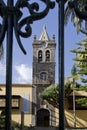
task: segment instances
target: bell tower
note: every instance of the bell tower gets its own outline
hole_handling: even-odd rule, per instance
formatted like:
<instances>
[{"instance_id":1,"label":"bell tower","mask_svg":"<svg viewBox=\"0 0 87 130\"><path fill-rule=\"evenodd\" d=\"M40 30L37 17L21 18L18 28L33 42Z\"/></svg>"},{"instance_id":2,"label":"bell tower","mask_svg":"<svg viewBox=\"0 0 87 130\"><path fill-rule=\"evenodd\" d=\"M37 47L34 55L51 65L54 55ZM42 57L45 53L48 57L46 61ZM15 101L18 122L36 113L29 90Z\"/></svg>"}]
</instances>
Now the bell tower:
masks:
<instances>
[{"instance_id":1,"label":"bell tower","mask_svg":"<svg viewBox=\"0 0 87 130\"><path fill-rule=\"evenodd\" d=\"M37 87L41 87L40 88L49 86L51 84L55 83L55 51L56 45L55 41L55 37L54 34L51 40L46 30L46 26L44 26L43 29L42 33L38 41L35 35L34 37L33 44L33 85L36 85Z\"/></svg>"},{"instance_id":2,"label":"bell tower","mask_svg":"<svg viewBox=\"0 0 87 130\"><path fill-rule=\"evenodd\" d=\"M55 38L54 34L51 40L46 30L46 26L44 26L43 29L42 33L39 39L36 38L36 34L34 37L33 44L33 72L32 77L33 75L32 80L33 78L32 83L33 89L32 93L33 97L33 104L32 108L35 115L35 121L36 126L48 126L53 124L57 121L53 122L52 123L52 119L53 121L55 117L54 107L50 106L49 104L45 102L40 100L39 97L39 93L41 93L45 88L54 83L55 83L55 51L56 47ZM47 111L47 115L46 113ZM50 123L52 124L49 124Z\"/></svg>"},{"instance_id":3,"label":"bell tower","mask_svg":"<svg viewBox=\"0 0 87 130\"><path fill-rule=\"evenodd\" d=\"M47 106L49 105L45 104L44 103L44 102L40 100L39 96L39 92L40 94L44 89L50 85L55 83L55 51L56 47L55 38L54 34L51 40L46 30L46 26L44 26L43 29L42 33L38 41L35 34L35 37L34 35L33 46L33 72L32 77L33 75L32 80L33 78L32 82L33 90L32 96L33 94L33 104L34 106L32 108L35 115L38 115L36 113L39 109L44 108L44 105ZM37 117L39 116L35 116ZM36 124L38 124L37 122Z\"/></svg>"}]
</instances>

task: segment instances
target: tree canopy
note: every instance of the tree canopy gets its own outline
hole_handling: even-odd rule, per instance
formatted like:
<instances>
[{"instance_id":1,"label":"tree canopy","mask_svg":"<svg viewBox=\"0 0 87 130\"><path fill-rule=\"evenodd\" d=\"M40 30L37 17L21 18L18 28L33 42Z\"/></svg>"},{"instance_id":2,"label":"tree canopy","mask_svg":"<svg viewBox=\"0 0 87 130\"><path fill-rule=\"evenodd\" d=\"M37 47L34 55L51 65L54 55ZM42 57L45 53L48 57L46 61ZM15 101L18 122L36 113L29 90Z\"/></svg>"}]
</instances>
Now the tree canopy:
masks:
<instances>
[{"instance_id":1,"label":"tree canopy","mask_svg":"<svg viewBox=\"0 0 87 130\"><path fill-rule=\"evenodd\" d=\"M87 37L78 43L77 44L78 48L76 49L71 50L71 52L76 54L75 58L73 59L75 62L78 69L78 74L80 75L81 79L82 85L80 85L80 87L76 90L81 91L79 90L86 91L87 91ZM87 106L87 97L83 98L80 98L76 101L83 106Z\"/></svg>"},{"instance_id":2,"label":"tree canopy","mask_svg":"<svg viewBox=\"0 0 87 130\"><path fill-rule=\"evenodd\" d=\"M57 108L58 108L59 104L59 85L57 84L53 84L51 85L46 88L45 88L43 92L39 94L39 97L43 100L45 100L50 104ZM69 77L68 76L65 80L65 86L64 84L65 88L65 97L68 97L72 91L73 89L72 85L71 84L73 83L71 78ZM78 86L78 84L75 85Z\"/></svg>"},{"instance_id":3,"label":"tree canopy","mask_svg":"<svg viewBox=\"0 0 87 130\"><path fill-rule=\"evenodd\" d=\"M76 49L71 50L72 53L76 53L76 57L73 59L75 62L77 66L78 70L78 74L81 75L81 80L83 83L87 83L87 36L85 39L81 41L77 44L78 46L78 48ZM83 54L83 52L84 52L84 53Z\"/></svg>"},{"instance_id":4,"label":"tree canopy","mask_svg":"<svg viewBox=\"0 0 87 130\"><path fill-rule=\"evenodd\" d=\"M53 84L49 86L41 93L39 94L41 95L39 95L41 99L43 99L49 102L49 104L53 105L54 107L58 107L59 106L58 102L59 96L59 85L57 84Z\"/></svg>"}]
</instances>

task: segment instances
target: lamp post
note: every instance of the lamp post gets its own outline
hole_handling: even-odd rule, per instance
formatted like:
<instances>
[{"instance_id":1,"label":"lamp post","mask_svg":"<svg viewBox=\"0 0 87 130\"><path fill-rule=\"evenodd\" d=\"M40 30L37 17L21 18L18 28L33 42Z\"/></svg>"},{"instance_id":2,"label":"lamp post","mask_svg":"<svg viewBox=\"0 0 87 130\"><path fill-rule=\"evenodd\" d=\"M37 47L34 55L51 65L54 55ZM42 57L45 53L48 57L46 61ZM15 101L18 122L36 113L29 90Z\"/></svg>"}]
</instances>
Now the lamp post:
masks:
<instances>
[{"instance_id":1,"label":"lamp post","mask_svg":"<svg viewBox=\"0 0 87 130\"><path fill-rule=\"evenodd\" d=\"M20 37L22 37L26 38L30 36L32 32L32 30L30 24L31 24L35 21L43 18L48 14L49 10L54 8L55 3L50 1L51 0L41 0L46 6L46 7L43 11L39 12L39 4L37 2L33 2L31 5L28 1L29 0L17 0L16 4L14 6L14 0L7 0L7 6L3 0L0 0L0 15L2 19L2 23L0 23L0 44L1 46L4 39L6 31L7 33L7 42L6 59L6 111L5 128L7 130L11 130L11 105L12 87L12 63L13 45L13 27L14 29L16 38L19 46L24 54L26 54L26 52L21 42ZM30 17L29 15L21 20L23 14L21 10L19 9L26 7L28 9ZM22 32L22 27L25 27L25 30L23 31Z\"/></svg>"}]
</instances>

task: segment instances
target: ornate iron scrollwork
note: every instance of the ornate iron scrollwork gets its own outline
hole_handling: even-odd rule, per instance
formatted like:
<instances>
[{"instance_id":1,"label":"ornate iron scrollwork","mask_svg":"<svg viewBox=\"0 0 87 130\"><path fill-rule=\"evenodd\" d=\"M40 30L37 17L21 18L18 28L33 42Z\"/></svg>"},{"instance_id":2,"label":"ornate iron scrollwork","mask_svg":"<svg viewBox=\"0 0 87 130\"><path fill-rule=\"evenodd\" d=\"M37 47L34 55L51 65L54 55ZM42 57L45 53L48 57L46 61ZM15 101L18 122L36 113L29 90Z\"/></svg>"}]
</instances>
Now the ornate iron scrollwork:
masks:
<instances>
[{"instance_id":1,"label":"ornate iron scrollwork","mask_svg":"<svg viewBox=\"0 0 87 130\"><path fill-rule=\"evenodd\" d=\"M13 26L15 31L15 35L18 43L20 47L24 54L26 54L26 52L22 44L20 37L22 37L26 38L31 36L32 32L32 30L31 25L34 21L39 20L43 18L48 14L49 10L54 8L55 4L56 3L49 0L39 0L45 4L45 9L43 11L39 12L39 5L40 7L39 3L35 2L34 2L30 4L29 1L31 0L18 0L15 5L14 7L7 7L3 0L0 0L0 15L2 19L2 23L0 23L0 43L1 45L3 41L5 36L5 33L7 29L6 20L7 22L7 16L9 15L13 15ZM26 17L22 19L23 13L21 10L23 8L27 8L29 13L29 16ZM25 27L25 28L23 31L22 28Z\"/></svg>"}]
</instances>

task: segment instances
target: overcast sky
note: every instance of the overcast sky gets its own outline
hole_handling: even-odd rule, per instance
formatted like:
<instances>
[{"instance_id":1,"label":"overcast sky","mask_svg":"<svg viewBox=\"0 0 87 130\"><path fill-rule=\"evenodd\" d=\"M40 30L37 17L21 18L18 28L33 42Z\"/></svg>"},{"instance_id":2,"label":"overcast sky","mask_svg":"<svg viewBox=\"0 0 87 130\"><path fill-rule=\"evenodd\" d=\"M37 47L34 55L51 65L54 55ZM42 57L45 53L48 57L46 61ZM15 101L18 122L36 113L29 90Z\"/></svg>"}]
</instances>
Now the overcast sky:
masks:
<instances>
[{"instance_id":1,"label":"overcast sky","mask_svg":"<svg viewBox=\"0 0 87 130\"><path fill-rule=\"evenodd\" d=\"M55 9L51 10L50 11L48 15L43 19L38 21L36 21L31 25L32 27L32 33L31 37L27 38L21 38L22 42L23 45L27 53L27 55L24 55L20 49L18 45L14 34L13 41L13 67L12 82L15 83L24 83L29 84L27 83L32 83L32 55L33 57L32 52L33 54L32 48L32 44L34 35L38 36L37 37L37 39L39 39L41 34L42 33L44 24L46 25L47 31L49 35L50 38L52 38L53 34L55 34L56 40L56 45L57 43L56 50L56 74L55 78L57 83L58 81L58 5L56 5ZM73 25L69 19L69 22L67 26L65 28L65 76L70 76L72 65L73 67L74 61L72 60L75 55L70 52L71 49L75 49L76 48L76 44L74 43L78 42L84 38L86 36L79 34L78 36L75 29L73 26ZM5 79L6 63L6 36L3 43L4 49L4 54L3 58L0 62L0 83L5 83ZM23 9L23 14L25 15L27 11L25 10L27 9ZM1 17L0 19L1 21ZM28 13L27 14L28 16Z\"/></svg>"}]
</instances>

